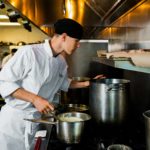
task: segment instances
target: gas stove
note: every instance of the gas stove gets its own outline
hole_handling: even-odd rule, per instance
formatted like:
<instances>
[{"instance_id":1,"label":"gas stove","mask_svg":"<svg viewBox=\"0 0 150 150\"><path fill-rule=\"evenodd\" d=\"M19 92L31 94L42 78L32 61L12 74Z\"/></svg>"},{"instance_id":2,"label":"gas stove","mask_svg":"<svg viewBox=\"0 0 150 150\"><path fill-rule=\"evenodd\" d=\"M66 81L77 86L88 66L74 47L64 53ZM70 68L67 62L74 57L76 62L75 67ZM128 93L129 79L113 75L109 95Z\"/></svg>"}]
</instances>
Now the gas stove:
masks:
<instances>
[{"instance_id":1,"label":"gas stove","mask_svg":"<svg viewBox=\"0 0 150 150\"><path fill-rule=\"evenodd\" d=\"M145 136L143 131L143 127L138 126L131 123L131 124L128 123L122 126L102 126L98 125L91 120L91 122L90 120L85 128L84 133L81 139L80 143L76 144L66 144L61 142L57 137L56 131L56 127L54 125L52 128L51 134L49 139L48 150L84 150L82 149L91 150L107 150L107 148L109 145L116 144L122 144L130 146L133 150L144 150L146 149L145 144Z\"/></svg>"}]
</instances>

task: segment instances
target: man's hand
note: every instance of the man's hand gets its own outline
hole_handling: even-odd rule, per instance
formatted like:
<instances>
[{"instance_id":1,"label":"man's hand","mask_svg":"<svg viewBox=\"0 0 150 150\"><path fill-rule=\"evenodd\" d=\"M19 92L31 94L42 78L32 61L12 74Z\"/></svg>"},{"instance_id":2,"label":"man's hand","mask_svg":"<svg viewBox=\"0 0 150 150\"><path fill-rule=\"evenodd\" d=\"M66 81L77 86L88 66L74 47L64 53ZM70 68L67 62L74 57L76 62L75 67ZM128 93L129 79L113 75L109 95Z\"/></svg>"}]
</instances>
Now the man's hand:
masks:
<instances>
[{"instance_id":1,"label":"man's hand","mask_svg":"<svg viewBox=\"0 0 150 150\"><path fill-rule=\"evenodd\" d=\"M70 88L81 88L88 87L90 85L90 81L82 81L84 82L76 81L72 80L70 86ZM101 79L106 78L103 74L99 74L101 75L98 75L92 79Z\"/></svg>"},{"instance_id":2,"label":"man's hand","mask_svg":"<svg viewBox=\"0 0 150 150\"><path fill-rule=\"evenodd\" d=\"M92 79L100 79L107 78L102 74L96 76Z\"/></svg>"},{"instance_id":3,"label":"man's hand","mask_svg":"<svg viewBox=\"0 0 150 150\"><path fill-rule=\"evenodd\" d=\"M37 96L36 97L32 102L32 104L36 107L38 111L44 114L48 114L50 112L54 110L54 108L53 104L50 103L45 99L41 97Z\"/></svg>"},{"instance_id":4,"label":"man's hand","mask_svg":"<svg viewBox=\"0 0 150 150\"><path fill-rule=\"evenodd\" d=\"M45 99L37 95L35 95L35 94L25 90L25 89L20 88L18 89L11 94L11 96L16 98L22 100L29 102L30 102L35 106L38 111L45 114L49 113L49 112L54 110L54 106Z\"/></svg>"},{"instance_id":5,"label":"man's hand","mask_svg":"<svg viewBox=\"0 0 150 150\"><path fill-rule=\"evenodd\" d=\"M96 76L92 79L100 79L107 78L102 74ZM84 83L85 87L89 86L90 85L90 81L85 81Z\"/></svg>"}]
</instances>

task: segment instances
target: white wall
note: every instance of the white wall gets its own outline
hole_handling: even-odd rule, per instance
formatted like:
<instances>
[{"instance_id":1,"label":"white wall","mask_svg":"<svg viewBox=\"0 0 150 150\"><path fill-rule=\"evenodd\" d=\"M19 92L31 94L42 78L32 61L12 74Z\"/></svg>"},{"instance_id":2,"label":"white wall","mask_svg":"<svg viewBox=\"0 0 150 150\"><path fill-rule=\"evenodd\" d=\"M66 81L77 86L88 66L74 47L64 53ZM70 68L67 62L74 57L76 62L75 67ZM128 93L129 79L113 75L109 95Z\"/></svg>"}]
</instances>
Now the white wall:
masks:
<instances>
[{"instance_id":1,"label":"white wall","mask_svg":"<svg viewBox=\"0 0 150 150\"><path fill-rule=\"evenodd\" d=\"M17 43L20 41L23 41L27 43L33 43L38 41L42 41L46 38L48 38L48 36L46 34L36 27L32 25L32 32L27 31L29 30L24 29L24 27L23 26L11 27L2 27L1 25L0 30L0 41L4 42L8 42Z\"/></svg>"}]
</instances>

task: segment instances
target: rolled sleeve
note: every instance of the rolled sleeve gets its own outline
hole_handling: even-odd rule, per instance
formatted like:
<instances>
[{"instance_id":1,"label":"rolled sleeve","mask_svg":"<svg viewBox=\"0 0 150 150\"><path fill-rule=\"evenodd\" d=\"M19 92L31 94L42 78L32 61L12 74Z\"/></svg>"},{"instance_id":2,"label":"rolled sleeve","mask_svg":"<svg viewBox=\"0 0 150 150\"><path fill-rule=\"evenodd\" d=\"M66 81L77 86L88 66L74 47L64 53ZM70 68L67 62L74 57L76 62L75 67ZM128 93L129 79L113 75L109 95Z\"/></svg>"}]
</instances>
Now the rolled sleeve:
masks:
<instances>
[{"instance_id":1,"label":"rolled sleeve","mask_svg":"<svg viewBox=\"0 0 150 150\"><path fill-rule=\"evenodd\" d=\"M30 69L30 64L29 66L30 60L30 50L23 49L19 49L11 59L5 65L0 72L0 92L1 96L5 98L6 97L12 94L16 89L20 88L21 84L18 84L20 80L21 82L27 74Z\"/></svg>"},{"instance_id":2,"label":"rolled sleeve","mask_svg":"<svg viewBox=\"0 0 150 150\"><path fill-rule=\"evenodd\" d=\"M8 96L12 93L19 88L20 88L19 85L15 84L17 83L7 82L0 82L0 92L2 97L4 98Z\"/></svg>"}]
</instances>

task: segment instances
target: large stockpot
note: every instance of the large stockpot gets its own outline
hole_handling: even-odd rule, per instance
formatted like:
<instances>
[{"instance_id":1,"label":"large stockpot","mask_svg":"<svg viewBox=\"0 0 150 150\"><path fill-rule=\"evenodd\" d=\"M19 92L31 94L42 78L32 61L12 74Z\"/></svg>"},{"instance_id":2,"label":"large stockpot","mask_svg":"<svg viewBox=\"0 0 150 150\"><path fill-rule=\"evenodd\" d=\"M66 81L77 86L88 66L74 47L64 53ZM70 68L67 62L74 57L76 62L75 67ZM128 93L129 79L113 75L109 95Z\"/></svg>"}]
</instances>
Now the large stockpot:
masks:
<instances>
[{"instance_id":1,"label":"large stockpot","mask_svg":"<svg viewBox=\"0 0 150 150\"><path fill-rule=\"evenodd\" d=\"M92 80L90 86L90 92L89 107L91 115L96 121L99 125L99 123L104 124L113 124L111 125L119 124L123 122L127 114L127 107L129 96L129 88L130 82L129 80L121 79L114 79L104 78L106 79L102 79Z\"/></svg>"}]
</instances>

